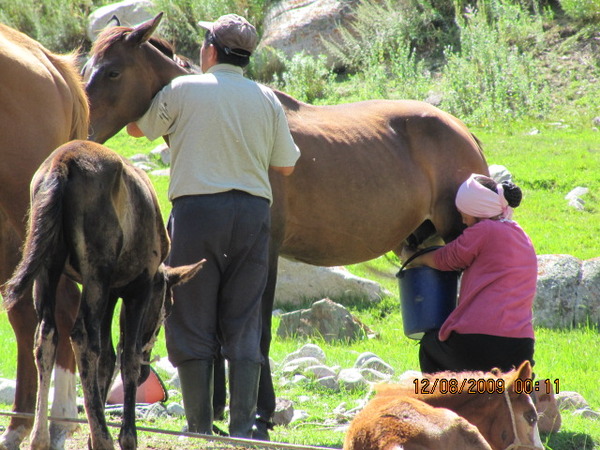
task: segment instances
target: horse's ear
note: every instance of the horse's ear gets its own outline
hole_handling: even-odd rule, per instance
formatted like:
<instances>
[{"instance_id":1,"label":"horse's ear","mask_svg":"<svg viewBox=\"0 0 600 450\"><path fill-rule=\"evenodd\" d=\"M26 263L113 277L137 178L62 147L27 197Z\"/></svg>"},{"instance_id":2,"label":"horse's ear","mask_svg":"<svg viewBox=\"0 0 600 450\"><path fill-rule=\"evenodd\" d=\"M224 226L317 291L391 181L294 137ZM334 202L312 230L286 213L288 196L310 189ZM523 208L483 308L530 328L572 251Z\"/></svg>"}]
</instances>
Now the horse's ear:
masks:
<instances>
[{"instance_id":1,"label":"horse's ear","mask_svg":"<svg viewBox=\"0 0 600 450\"><path fill-rule=\"evenodd\" d=\"M106 27L110 27L121 26L121 23L119 19L116 14L114 14L107 23Z\"/></svg>"},{"instance_id":2,"label":"horse's ear","mask_svg":"<svg viewBox=\"0 0 600 450\"><path fill-rule=\"evenodd\" d=\"M526 359L517 369L510 373L510 381L511 383L518 379L524 380L532 378L532 368L530 362Z\"/></svg>"},{"instance_id":3,"label":"horse's ear","mask_svg":"<svg viewBox=\"0 0 600 450\"><path fill-rule=\"evenodd\" d=\"M187 282L201 269L203 265L206 261L206 259L202 259L202 260L194 264L176 267L165 266L165 271L167 279L167 283L168 289L178 284Z\"/></svg>"},{"instance_id":4,"label":"horse's ear","mask_svg":"<svg viewBox=\"0 0 600 450\"><path fill-rule=\"evenodd\" d=\"M125 37L125 42L130 43L134 45L140 45L148 41L158 26L163 16L163 12L160 12L156 17L138 25Z\"/></svg>"}]
</instances>

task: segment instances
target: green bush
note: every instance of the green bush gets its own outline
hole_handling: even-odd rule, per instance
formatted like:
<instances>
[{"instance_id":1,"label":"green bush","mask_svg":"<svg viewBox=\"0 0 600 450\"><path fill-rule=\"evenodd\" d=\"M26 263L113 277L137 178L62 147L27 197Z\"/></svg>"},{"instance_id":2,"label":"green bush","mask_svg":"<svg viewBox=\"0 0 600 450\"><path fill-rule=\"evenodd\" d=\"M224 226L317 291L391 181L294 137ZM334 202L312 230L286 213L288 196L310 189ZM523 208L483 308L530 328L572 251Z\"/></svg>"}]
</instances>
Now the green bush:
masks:
<instances>
[{"instance_id":1,"label":"green bush","mask_svg":"<svg viewBox=\"0 0 600 450\"><path fill-rule=\"evenodd\" d=\"M327 60L325 56L314 57L307 55L304 51L294 56L285 64L286 68L282 75L281 88L291 95L302 101L312 103L316 100L324 98L328 95L331 82L332 73L327 66Z\"/></svg>"},{"instance_id":2,"label":"green bush","mask_svg":"<svg viewBox=\"0 0 600 450\"><path fill-rule=\"evenodd\" d=\"M108 2L104 0L82 0L81 2L61 0L0 0L0 22L19 30L41 43L50 50L61 53L69 52L78 48L89 48L86 33L87 18L90 12Z\"/></svg>"},{"instance_id":3,"label":"green bush","mask_svg":"<svg viewBox=\"0 0 600 450\"><path fill-rule=\"evenodd\" d=\"M363 0L356 6L355 19L350 29L340 29L341 44L326 43L330 50L350 71L359 72L372 64L385 64L393 61L398 51L408 50L410 53L415 52L420 57L441 55L442 50L447 46L455 46L458 40L458 30L454 21L454 9L450 1L407 0Z\"/></svg>"},{"instance_id":4,"label":"green bush","mask_svg":"<svg viewBox=\"0 0 600 450\"><path fill-rule=\"evenodd\" d=\"M245 17L260 30L263 18L265 0L156 0L155 4L158 11L162 11L166 14L160 26L160 34L175 45L177 52L197 62L199 49L203 38L203 31L197 25L198 20L214 20L223 14L234 13Z\"/></svg>"},{"instance_id":5,"label":"green bush","mask_svg":"<svg viewBox=\"0 0 600 450\"><path fill-rule=\"evenodd\" d=\"M447 64L443 69L442 90L444 94L443 107L458 117L469 118L470 122L484 125L496 120L505 121L530 117L541 117L546 114L550 105L550 91L543 67L535 55L536 47L542 40L543 33L542 22L538 15L531 16L516 5L504 0L496 0L488 3L488 7L474 12L462 19L461 52L447 51Z\"/></svg>"},{"instance_id":6,"label":"green bush","mask_svg":"<svg viewBox=\"0 0 600 450\"><path fill-rule=\"evenodd\" d=\"M560 4L566 15L574 19L586 22L593 22L600 19L600 0L561 0Z\"/></svg>"}]
</instances>

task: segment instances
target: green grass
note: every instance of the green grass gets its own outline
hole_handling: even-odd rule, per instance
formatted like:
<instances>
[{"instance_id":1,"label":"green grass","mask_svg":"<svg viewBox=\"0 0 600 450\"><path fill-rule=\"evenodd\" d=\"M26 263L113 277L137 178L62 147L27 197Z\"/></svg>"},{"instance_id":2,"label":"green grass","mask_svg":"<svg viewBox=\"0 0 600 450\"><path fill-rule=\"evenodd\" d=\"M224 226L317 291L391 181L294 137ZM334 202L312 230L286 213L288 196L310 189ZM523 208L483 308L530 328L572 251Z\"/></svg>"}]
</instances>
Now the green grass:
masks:
<instances>
[{"instance_id":1,"label":"green grass","mask_svg":"<svg viewBox=\"0 0 600 450\"><path fill-rule=\"evenodd\" d=\"M600 134L584 128L557 129L541 122L499 129L477 128L472 129L482 141L488 162L507 166L525 192L525 199L514 216L530 234L539 253L565 253L584 259L598 256L597 238L600 224L598 200L596 192L600 192L600 179L596 176L600 161ZM354 274L378 281L392 294L377 305L369 305L353 299L348 308L364 323L379 334L377 338L348 344L328 344L319 340L274 338L271 353L273 359L279 364L287 354L310 342L316 343L324 349L329 366L351 367L360 353L367 351L376 353L395 368L397 374L418 368L418 343L403 336L396 275L399 264L396 256L386 255L373 260L347 267ZM596 328L583 328L567 330L553 330L536 327L536 364L534 369L539 379L559 379L560 390L580 392L594 410L600 410L600 390L598 386L600 335ZM307 410L309 417L287 427L276 427L271 439L296 444L341 447L344 433L330 423L334 417L333 410L343 405L346 410L354 409L366 395L367 391L330 393L312 384L295 387L279 385L279 367L275 367L277 396L294 400L296 409ZM600 448L600 422L573 416L569 411L563 414L563 427L559 433L542 437L548 450L588 450ZM6 314L0 315L0 344L5 350L0 364L0 377L15 377L16 349ZM144 139L131 139L122 132L106 144L126 156L150 152L161 140L150 143ZM569 209L563 197L575 186L587 186L591 192L585 197L586 209L582 212ZM165 218L170 209L166 194L168 178L152 176ZM176 430L183 428L184 420L172 418L150 422L140 421L140 425ZM162 357L167 355L164 339L159 338L154 353ZM274 335L280 320L275 317L273 327ZM534 127L540 130L540 134L527 134ZM175 396L170 401L180 401L180 396Z\"/></svg>"}]
</instances>

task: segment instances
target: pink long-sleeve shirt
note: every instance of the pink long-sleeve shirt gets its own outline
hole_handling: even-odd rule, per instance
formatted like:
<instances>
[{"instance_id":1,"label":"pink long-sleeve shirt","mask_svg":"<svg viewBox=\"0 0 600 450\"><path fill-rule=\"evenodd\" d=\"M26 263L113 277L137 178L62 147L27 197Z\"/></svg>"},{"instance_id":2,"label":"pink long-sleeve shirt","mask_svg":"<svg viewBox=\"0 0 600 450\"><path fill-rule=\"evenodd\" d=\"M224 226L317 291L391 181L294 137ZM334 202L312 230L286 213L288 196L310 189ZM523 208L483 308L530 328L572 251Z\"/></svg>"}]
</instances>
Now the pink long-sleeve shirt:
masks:
<instances>
[{"instance_id":1,"label":"pink long-sleeve shirt","mask_svg":"<svg viewBox=\"0 0 600 450\"><path fill-rule=\"evenodd\" d=\"M507 220L493 220L485 219L469 227L456 239L435 252L434 259L436 266L441 270L463 270L457 307L445 321L439 333L440 340L446 340L452 331L462 334L483 334L507 337L524 338L534 338L532 319L532 308L536 290L537 272L537 258L531 240L516 222Z\"/></svg>"}]
</instances>

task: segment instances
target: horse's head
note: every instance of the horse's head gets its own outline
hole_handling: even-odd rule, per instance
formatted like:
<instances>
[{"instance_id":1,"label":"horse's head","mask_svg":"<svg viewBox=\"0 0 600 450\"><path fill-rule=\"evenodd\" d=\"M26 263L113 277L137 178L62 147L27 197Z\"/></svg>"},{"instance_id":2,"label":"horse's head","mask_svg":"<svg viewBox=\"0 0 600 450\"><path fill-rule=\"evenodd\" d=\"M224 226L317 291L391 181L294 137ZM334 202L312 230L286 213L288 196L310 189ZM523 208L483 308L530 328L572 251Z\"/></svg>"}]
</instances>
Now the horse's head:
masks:
<instances>
[{"instance_id":1,"label":"horse's head","mask_svg":"<svg viewBox=\"0 0 600 450\"><path fill-rule=\"evenodd\" d=\"M171 46L165 41L152 36L162 17L162 12L156 17L133 28L120 26L107 28L99 35L92 48L90 58L84 67L82 73L90 104L90 126L89 139L102 143L109 139L127 124L140 118L148 108L153 97L164 85L177 76L190 72L176 60Z\"/></svg>"},{"instance_id":2,"label":"horse's head","mask_svg":"<svg viewBox=\"0 0 600 450\"><path fill-rule=\"evenodd\" d=\"M142 366L139 383L140 385L147 377L149 373L148 363L150 362L151 352L163 322L170 312L172 304L172 288L177 285L189 281L202 267L205 261L204 259L196 263L190 265L175 267L170 267L163 264L160 265L154 277L152 288L151 299L145 312L140 331L140 347L142 351Z\"/></svg>"},{"instance_id":3,"label":"horse's head","mask_svg":"<svg viewBox=\"0 0 600 450\"><path fill-rule=\"evenodd\" d=\"M503 408L507 410L507 414L498 415L497 423L493 424L497 432L493 433L494 442L490 442L493 448L509 450L544 450L539 434L538 427L538 414L531 398L528 394L523 392L523 386L527 386L531 382L532 370L529 362L525 361L519 368L501 376L504 381L505 388L503 393L504 403Z\"/></svg>"}]
</instances>

